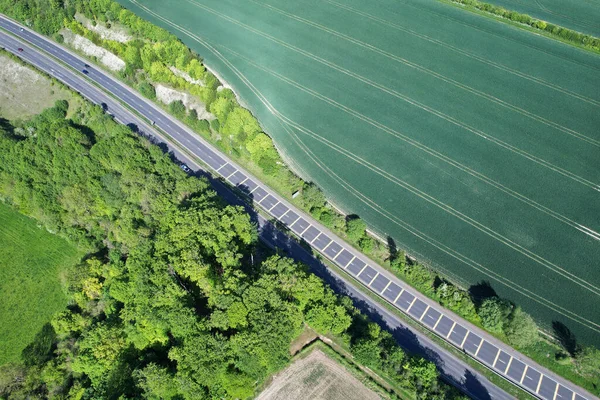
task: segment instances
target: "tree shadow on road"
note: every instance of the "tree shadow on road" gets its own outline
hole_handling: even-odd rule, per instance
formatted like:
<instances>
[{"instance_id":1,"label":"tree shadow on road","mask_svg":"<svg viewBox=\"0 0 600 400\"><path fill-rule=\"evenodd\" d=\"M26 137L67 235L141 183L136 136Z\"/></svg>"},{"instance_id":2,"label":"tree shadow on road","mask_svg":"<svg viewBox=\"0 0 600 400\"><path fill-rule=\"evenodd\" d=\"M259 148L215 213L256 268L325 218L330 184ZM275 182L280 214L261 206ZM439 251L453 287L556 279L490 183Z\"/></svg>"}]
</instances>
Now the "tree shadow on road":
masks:
<instances>
[{"instance_id":1,"label":"tree shadow on road","mask_svg":"<svg viewBox=\"0 0 600 400\"><path fill-rule=\"evenodd\" d=\"M471 397L480 400L491 400L491 397L489 393L479 380L474 374L467 370L463 378L462 383L464 388Z\"/></svg>"}]
</instances>

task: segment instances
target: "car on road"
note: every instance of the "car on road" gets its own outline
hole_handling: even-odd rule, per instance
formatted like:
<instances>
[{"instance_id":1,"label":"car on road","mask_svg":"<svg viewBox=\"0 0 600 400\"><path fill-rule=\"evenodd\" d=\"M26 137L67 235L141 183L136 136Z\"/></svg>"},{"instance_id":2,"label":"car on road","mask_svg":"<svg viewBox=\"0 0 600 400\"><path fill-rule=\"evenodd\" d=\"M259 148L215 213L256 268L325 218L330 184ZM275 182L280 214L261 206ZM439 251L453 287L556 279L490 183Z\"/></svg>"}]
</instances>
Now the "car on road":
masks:
<instances>
[{"instance_id":1,"label":"car on road","mask_svg":"<svg viewBox=\"0 0 600 400\"><path fill-rule=\"evenodd\" d=\"M19 48L17 49L19 52L23 52L24 51L23 48Z\"/></svg>"},{"instance_id":2,"label":"car on road","mask_svg":"<svg viewBox=\"0 0 600 400\"><path fill-rule=\"evenodd\" d=\"M90 64L89 66L86 62L86 64L84 64L85 69L86 68L90 68Z\"/></svg>"},{"instance_id":3,"label":"car on road","mask_svg":"<svg viewBox=\"0 0 600 400\"><path fill-rule=\"evenodd\" d=\"M85 74L88 74L88 70L84 69L81 71Z\"/></svg>"},{"instance_id":4,"label":"car on road","mask_svg":"<svg viewBox=\"0 0 600 400\"><path fill-rule=\"evenodd\" d=\"M180 167L184 172L188 173L188 174L192 172L190 168L185 164L181 164Z\"/></svg>"}]
</instances>

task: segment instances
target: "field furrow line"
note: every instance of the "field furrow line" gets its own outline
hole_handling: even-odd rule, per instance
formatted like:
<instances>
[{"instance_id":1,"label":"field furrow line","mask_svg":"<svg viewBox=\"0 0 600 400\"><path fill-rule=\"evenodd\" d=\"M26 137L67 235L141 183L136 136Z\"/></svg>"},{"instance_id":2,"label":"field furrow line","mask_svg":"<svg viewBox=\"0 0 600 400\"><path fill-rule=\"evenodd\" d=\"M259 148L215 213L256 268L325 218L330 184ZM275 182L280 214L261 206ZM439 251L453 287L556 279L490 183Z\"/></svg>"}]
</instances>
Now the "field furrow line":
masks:
<instances>
[{"instance_id":1,"label":"field furrow line","mask_svg":"<svg viewBox=\"0 0 600 400\"><path fill-rule=\"evenodd\" d=\"M564 93L597 106L600 106L600 101L593 99L581 94L574 92L555 84L550 83L542 79L514 69L505 65L475 54L445 42L415 31L360 10L337 2L333 0L323 0L333 5L397 30L407 33L414 36L457 52L468 57L518 76L524 79L532 80L542 85L544 85ZM453 21L457 23L489 34L505 40L516 42L522 45L552 56L561 58L572 63L600 71L600 68L591 65L578 62L572 59L563 57L534 46L511 39L497 34L468 23L428 10L406 3L402 3L408 6L437 15L445 19Z\"/></svg>"},{"instance_id":2,"label":"field furrow line","mask_svg":"<svg viewBox=\"0 0 600 400\"><path fill-rule=\"evenodd\" d=\"M401 63L471 93L539 122L584 141L592 145L600 147L600 140L594 139L574 130L561 125L503 100L486 92L476 89L437 72L392 53L360 40L329 28L315 22L285 11L268 4L255 0L247 0L251 2L259 5L295 20L316 28L347 41L374 52L394 61Z\"/></svg>"},{"instance_id":3,"label":"field furrow line","mask_svg":"<svg viewBox=\"0 0 600 400\"><path fill-rule=\"evenodd\" d=\"M186 0L191 4L245 29L291 50L340 72L412 105L440 118L495 144L564 176L574 181L600 192L600 185L586 179L561 167L555 165L543 159L518 148L512 145L466 124L453 117L436 110L396 91L362 76L306 51L242 23L209 7L191 0Z\"/></svg>"},{"instance_id":4,"label":"field furrow line","mask_svg":"<svg viewBox=\"0 0 600 400\"><path fill-rule=\"evenodd\" d=\"M432 156L439 159L452 166L474 177L531 206L536 209L549 215L596 240L600 240L600 233L577 222L537 202L473 169L435 150L404 134L377 121L318 92L304 86L299 83L255 62L225 46L219 45L219 47L258 69L263 71L298 89L335 107L345 112L354 117L359 119L384 132L391 135Z\"/></svg>"},{"instance_id":5,"label":"field furrow line","mask_svg":"<svg viewBox=\"0 0 600 400\"><path fill-rule=\"evenodd\" d=\"M583 317L555 303L508 279L457 251L447 246L426 234L392 214L388 212L384 208L355 188L324 164L322 164L310 149L302 144L300 139L295 134L291 133L292 137L296 138L295 142L301 147L306 155L322 170L339 184L343 188L364 204L396 225L416 237L473 269L487 276L497 282L509 288L541 305L550 309L567 318L588 328L600 333L600 324Z\"/></svg>"},{"instance_id":6,"label":"field furrow line","mask_svg":"<svg viewBox=\"0 0 600 400\"><path fill-rule=\"evenodd\" d=\"M399 186L416 196L432 204L451 215L457 218L515 251L525 256L545 268L569 280L594 294L600 296L600 288L593 284L533 252L476 220L438 199L434 197L403 180L393 175L355 154L302 126L298 124L294 123L294 127L298 130L316 139L330 148L372 171L378 175Z\"/></svg>"},{"instance_id":7,"label":"field furrow line","mask_svg":"<svg viewBox=\"0 0 600 400\"><path fill-rule=\"evenodd\" d=\"M597 332L600 332L600 325L558 305L530 291L473 261L457 252L432 238L430 243L427 239L427 235L422 234L419 238L426 241L435 247L446 253L459 261L464 263L504 285L512 289L538 303L572 320ZM130 1L156 18L164 22L180 31L194 40L210 51L226 65L253 92L269 111L279 118L283 117L248 79L215 48L199 36L163 17L144 6L136 0L128 0ZM385 210L375 211L380 213L388 214ZM397 218L392 215L388 217L393 221ZM415 229L411 234L416 234L420 232ZM359 191L355 195L364 196ZM469 260L473 262L465 262Z\"/></svg>"}]
</instances>

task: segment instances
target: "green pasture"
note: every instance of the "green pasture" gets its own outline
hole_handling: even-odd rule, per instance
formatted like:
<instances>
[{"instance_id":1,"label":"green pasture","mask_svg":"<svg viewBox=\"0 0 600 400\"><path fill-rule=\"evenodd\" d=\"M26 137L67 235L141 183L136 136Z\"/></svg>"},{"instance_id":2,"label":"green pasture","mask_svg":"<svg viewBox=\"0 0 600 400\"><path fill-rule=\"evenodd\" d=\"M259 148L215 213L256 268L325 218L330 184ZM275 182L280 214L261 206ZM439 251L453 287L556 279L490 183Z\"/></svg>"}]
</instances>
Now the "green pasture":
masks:
<instances>
[{"instance_id":1,"label":"green pasture","mask_svg":"<svg viewBox=\"0 0 600 400\"><path fill-rule=\"evenodd\" d=\"M600 57L441 2L426 0L303 0L295 2L279 0L122 0L122 4L140 15L170 30L196 51L234 87L292 163L301 166L304 177L315 181L335 204L350 213L360 214L380 235L389 235L405 250L467 287L485 280L501 295L508 297L536 316L546 328L558 320L567 325L581 340L600 344L600 270L600 161Z\"/></svg>"},{"instance_id":2,"label":"green pasture","mask_svg":"<svg viewBox=\"0 0 600 400\"><path fill-rule=\"evenodd\" d=\"M600 37L600 2L596 0L486 0L485 2L501 6L507 9L516 11L528 14L533 17L540 19L584 33Z\"/></svg>"},{"instance_id":3,"label":"green pasture","mask_svg":"<svg viewBox=\"0 0 600 400\"><path fill-rule=\"evenodd\" d=\"M68 299L61 289L60 274L65 267L77 262L80 255L76 248L64 240L38 227L35 221L20 214L0 202L0 338L0 364L19 361L21 351L34 337L44 324L48 322L53 314L64 308Z\"/></svg>"}]
</instances>

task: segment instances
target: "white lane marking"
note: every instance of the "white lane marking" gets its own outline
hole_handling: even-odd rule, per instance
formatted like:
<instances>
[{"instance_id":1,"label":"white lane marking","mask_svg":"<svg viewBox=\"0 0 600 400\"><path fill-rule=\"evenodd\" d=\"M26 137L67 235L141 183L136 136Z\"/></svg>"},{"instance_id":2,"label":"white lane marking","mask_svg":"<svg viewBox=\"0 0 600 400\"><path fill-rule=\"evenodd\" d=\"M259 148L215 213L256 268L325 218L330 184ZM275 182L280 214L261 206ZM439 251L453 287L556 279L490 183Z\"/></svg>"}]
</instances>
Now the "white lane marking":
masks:
<instances>
[{"instance_id":1,"label":"white lane marking","mask_svg":"<svg viewBox=\"0 0 600 400\"><path fill-rule=\"evenodd\" d=\"M302 236L312 225L310 224L298 235Z\"/></svg>"},{"instance_id":2,"label":"white lane marking","mask_svg":"<svg viewBox=\"0 0 600 400\"><path fill-rule=\"evenodd\" d=\"M441 320L443 316L443 314L440 314L437 320L432 329L432 330L436 331L435 330L437 326Z\"/></svg>"},{"instance_id":3,"label":"white lane marking","mask_svg":"<svg viewBox=\"0 0 600 400\"><path fill-rule=\"evenodd\" d=\"M526 375L527 369L528 371L529 365L527 364L525 364L525 367L521 378L519 382L522 386L522 384Z\"/></svg>"},{"instance_id":4,"label":"white lane marking","mask_svg":"<svg viewBox=\"0 0 600 400\"><path fill-rule=\"evenodd\" d=\"M379 274L378 272L377 272L370 282L367 284L370 288L371 283L372 284Z\"/></svg>"},{"instance_id":5,"label":"white lane marking","mask_svg":"<svg viewBox=\"0 0 600 400\"><path fill-rule=\"evenodd\" d=\"M457 323L454 320L451 328L446 336L446 339L448 339Z\"/></svg>"},{"instance_id":6,"label":"white lane marking","mask_svg":"<svg viewBox=\"0 0 600 400\"><path fill-rule=\"evenodd\" d=\"M458 347L463 348L465 347L463 347L470 332L470 331L467 330L465 335L462 341L460 346Z\"/></svg>"},{"instance_id":7,"label":"white lane marking","mask_svg":"<svg viewBox=\"0 0 600 400\"><path fill-rule=\"evenodd\" d=\"M403 287L397 296L392 303L394 303L395 305L395 303L404 291L404 289Z\"/></svg>"},{"instance_id":8,"label":"white lane marking","mask_svg":"<svg viewBox=\"0 0 600 400\"><path fill-rule=\"evenodd\" d=\"M428 304L427 306L421 317L420 316L419 321L422 321L430 307Z\"/></svg>"},{"instance_id":9,"label":"white lane marking","mask_svg":"<svg viewBox=\"0 0 600 400\"><path fill-rule=\"evenodd\" d=\"M268 210L269 212L275 208L279 203L280 205L280 203L278 200L277 203L276 203L269 209Z\"/></svg>"},{"instance_id":10,"label":"white lane marking","mask_svg":"<svg viewBox=\"0 0 600 400\"><path fill-rule=\"evenodd\" d=\"M344 270L349 264L353 262L356 257L357 256L353 256L351 260L344 266L343 265ZM337 257L341 255L343 251L341 251L334 257L334 261L335 261Z\"/></svg>"},{"instance_id":11,"label":"white lane marking","mask_svg":"<svg viewBox=\"0 0 600 400\"><path fill-rule=\"evenodd\" d=\"M236 170L235 169L232 173L227 176L225 176L226 179L230 179L228 178L230 177L238 171ZM267 195L265 198L268 197Z\"/></svg>"},{"instance_id":12,"label":"white lane marking","mask_svg":"<svg viewBox=\"0 0 600 400\"><path fill-rule=\"evenodd\" d=\"M238 186L241 185L249 179L247 176L245 179L238 184Z\"/></svg>"},{"instance_id":13,"label":"white lane marking","mask_svg":"<svg viewBox=\"0 0 600 400\"><path fill-rule=\"evenodd\" d=\"M540 390L542 380L544 375L540 373L540 377L536 388L536 393L539 394L539 388Z\"/></svg>"},{"instance_id":14,"label":"white lane marking","mask_svg":"<svg viewBox=\"0 0 600 400\"><path fill-rule=\"evenodd\" d=\"M572 400L576 400L576 395L574 391L572 393Z\"/></svg>"},{"instance_id":15,"label":"white lane marking","mask_svg":"<svg viewBox=\"0 0 600 400\"><path fill-rule=\"evenodd\" d=\"M417 298L415 295L414 298L409 306L406 311L407 313L409 312L411 308L414 304L416 302Z\"/></svg>"},{"instance_id":16,"label":"white lane marking","mask_svg":"<svg viewBox=\"0 0 600 400\"><path fill-rule=\"evenodd\" d=\"M357 275L357 277L366 269L368 265L366 263L365 266L361 269Z\"/></svg>"},{"instance_id":17,"label":"white lane marking","mask_svg":"<svg viewBox=\"0 0 600 400\"><path fill-rule=\"evenodd\" d=\"M229 164L226 162L222 165L222 166L217 169L216 172L219 172L220 170L221 169L227 165Z\"/></svg>"},{"instance_id":18,"label":"white lane marking","mask_svg":"<svg viewBox=\"0 0 600 400\"><path fill-rule=\"evenodd\" d=\"M331 240L324 248L322 251L322 252L326 252L325 251L330 245L334 243L334 240Z\"/></svg>"},{"instance_id":19,"label":"white lane marking","mask_svg":"<svg viewBox=\"0 0 600 400\"><path fill-rule=\"evenodd\" d=\"M560 384L557 383L559 382L557 382L553 397L553 400L556 400L557 395Z\"/></svg>"},{"instance_id":20,"label":"white lane marking","mask_svg":"<svg viewBox=\"0 0 600 400\"><path fill-rule=\"evenodd\" d=\"M509 355L510 358L508 363L507 364L507 365L503 374L505 374L506 375L512 363L513 359L513 357Z\"/></svg>"},{"instance_id":21,"label":"white lane marking","mask_svg":"<svg viewBox=\"0 0 600 400\"><path fill-rule=\"evenodd\" d=\"M479 352L484 342L484 340L482 337L480 343L478 346L474 356L476 357L478 356L478 352Z\"/></svg>"},{"instance_id":22,"label":"white lane marking","mask_svg":"<svg viewBox=\"0 0 600 400\"><path fill-rule=\"evenodd\" d=\"M249 192L250 194L254 192L255 190L259 188L258 184L256 187Z\"/></svg>"},{"instance_id":23,"label":"white lane marking","mask_svg":"<svg viewBox=\"0 0 600 400\"><path fill-rule=\"evenodd\" d=\"M386 291L389 286L390 286L392 282L390 279L388 283L380 293L380 294Z\"/></svg>"},{"instance_id":24,"label":"white lane marking","mask_svg":"<svg viewBox=\"0 0 600 400\"><path fill-rule=\"evenodd\" d=\"M501 352L500 348L499 347L496 355L492 364L492 368L493 366L495 369L495 365L498 359Z\"/></svg>"},{"instance_id":25,"label":"white lane marking","mask_svg":"<svg viewBox=\"0 0 600 400\"><path fill-rule=\"evenodd\" d=\"M288 224L289 228L290 227L296 222L300 219L300 216L297 216L297 218L295 220ZM289 211L291 211L290 209Z\"/></svg>"},{"instance_id":26,"label":"white lane marking","mask_svg":"<svg viewBox=\"0 0 600 400\"><path fill-rule=\"evenodd\" d=\"M310 244L314 244L312 243L314 242L324 233L320 232L319 233L316 237L315 235L315 238L312 240L311 240Z\"/></svg>"}]
</instances>

